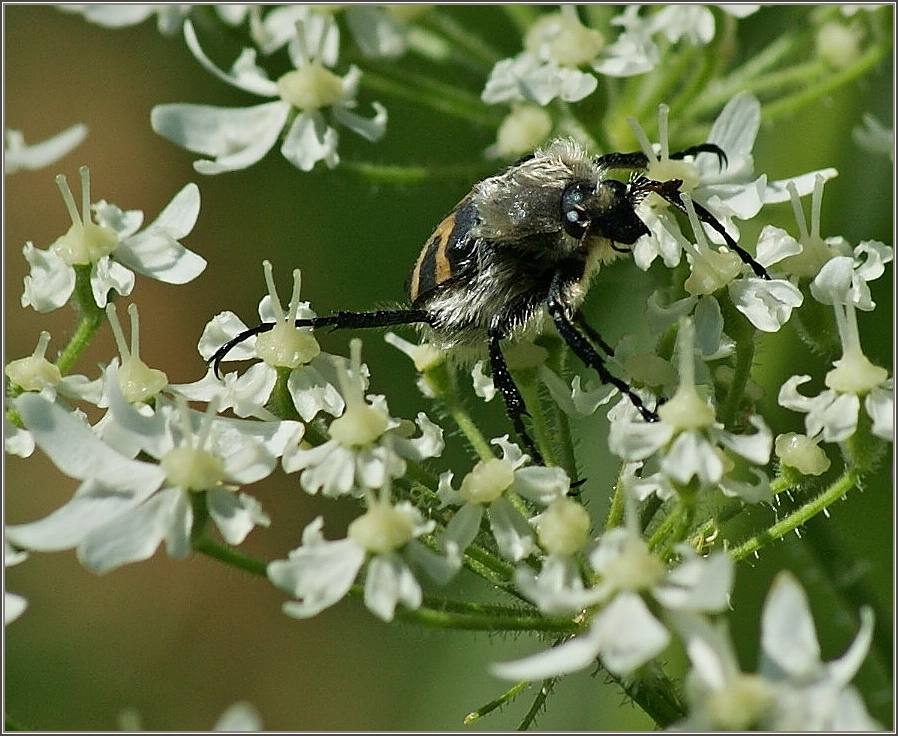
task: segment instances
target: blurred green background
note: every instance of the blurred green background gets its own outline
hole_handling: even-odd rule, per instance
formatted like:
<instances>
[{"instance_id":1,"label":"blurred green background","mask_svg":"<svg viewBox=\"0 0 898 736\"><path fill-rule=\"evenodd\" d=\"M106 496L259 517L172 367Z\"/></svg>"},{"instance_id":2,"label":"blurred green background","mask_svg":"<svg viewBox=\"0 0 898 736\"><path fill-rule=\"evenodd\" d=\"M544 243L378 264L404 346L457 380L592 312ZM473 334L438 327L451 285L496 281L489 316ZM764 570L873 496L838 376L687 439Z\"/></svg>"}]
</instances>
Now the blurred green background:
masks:
<instances>
[{"instance_id":1,"label":"blurred green background","mask_svg":"<svg viewBox=\"0 0 898 736\"><path fill-rule=\"evenodd\" d=\"M304 296L320 314L336 309L365 309L402 300L402 283L431 229L470 187L470 179L411 187L373 186L340 171L299 172L275 153L247 171L202 179L190 166L195 157L152 133L149 109L165 101L247 106L257 101L207 76L177 38L162 38L152 22L114 32L46 7L4 5L5 127L21 129L32 143L79 121L90 125L88 140L62 161L46 170L10 175L5 182L5 348L7 360L31 354L41 329L52 332L51 352L59 349L74 325L68 307L44 316L19 306L26 265L20 250L27 240L44 249L70 224L53 177L63 171L74 189L80 164L91 167L92 197L144 212L147 224L188 180L199 183L203 202L197 227L183 242L210 262L199 280L183 288L139 278L132 297L141 311L141 357L179 383L198 379L205 368L194 347L206 321L228 308L252 324L264 289L261 260L271 259L283 299L289 295L291 268L302 267ZM284 596L266 583L201 557L176 563L161 554L99 578L87 572L68 553L38 554L6 572L7 588L29 598L29 609L5 633L5 707L13 723L30 730L114 730L121 709L136 708L148 730L208 730L227 705L242 698L257 705L269 730L458 730L465 714L500 694L507 686L486 674L487 663L534 651L539 642L384 625L351 600L309 621L295 621L279 612ZM889 122L893 104L892 64L889 59L875 75L761 131L755 151L756 169L775 179L831 165L841 174L825 188L823 235L843 234L852 242L874 238L893 244L893 163L857 149L849 135L865 111ZM488 132L384 95L362 95L362 112L372 98L382 101L391 113L386 139L374 145L342 132L341 156L389 163L454 163L473 160L492 141ZM858 560L892 630L893 570L893 494L890 461L880 472L817 526L837 537ZM255 530L244 545L247 551L274 559L297 545L302 527L321 512L327 537L340 535L354 508L300 493L295 477L277 476L250 489L274 520L270 530ZM650 728L651 723L601 678L584 673L563 680L538 726L546 730ZM801 539L791 537L739 569L732 626L746 666L753 666L757 653L757 605L777 568L811 571ZM5 517L8 524L38 519L68 499L76 484L38 456L25 461L8 457L5 466ZM651 279L627 262L602 272L587 304L592 321L611 343L627 330L652 286ZM393 415L409 417L428 407L415 388L411 363L374 333L366 338L363 357L372 369L372 390L387 394ZM873 361L891 366L893 345L892 270L873 286L878 311L859 315L864 348ZM786 331L761 343L756 359L772 377L820 370L819 362ZM811 587L827 659L841 654L856 630L856 620ZM516 52L515 34L495 6L475 6L450 10L485 37L505 39L507 54ZM115 352L105 327L75 370L92 376ZM514 729L533 693L475 725L478 730ZM498 400L482 411L487 430L500 435L508 430ZM891 723L891 692L877 691L868 706L881 721ZM770 9L744 23L762 39L780 11ZM465 453L454 444L437 469L464 468ZM604 448L604 435L581 422L581 442ZM771 221L795 231L788 206L771 211ZM350 335L323 336L325 350L342 352ZM586 477L601 477L605 457L600 451ZM462 579L453 593L459 597L478 589L476 583ZM600 489L590 488L586 498L601 509ZM868 664L857 682L877 681Z\"/></svg>"}]
</instances>

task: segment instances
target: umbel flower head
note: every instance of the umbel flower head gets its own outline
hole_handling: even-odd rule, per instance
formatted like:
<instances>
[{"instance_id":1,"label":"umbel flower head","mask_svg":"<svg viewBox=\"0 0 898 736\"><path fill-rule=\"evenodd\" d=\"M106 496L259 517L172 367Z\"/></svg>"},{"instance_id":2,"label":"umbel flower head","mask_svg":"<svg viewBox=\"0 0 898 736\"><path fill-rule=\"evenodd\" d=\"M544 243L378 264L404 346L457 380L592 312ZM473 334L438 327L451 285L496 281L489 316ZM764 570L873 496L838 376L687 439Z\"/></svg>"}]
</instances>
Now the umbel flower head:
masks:
<instances>
[{"instance_id":1,"label":"umbel flower head","mask_svg":"<svg viewBox=\"0 0 898 736\"><path fill-rule=\"evenodd\" d=\"M365 571L364 604L384 621L392 621L399 603L412 610L422 604L423 594L412 567L421 568L438 583L445 584L460 567L461 559L457 547L448 548L446 556L438 555L417 539L434 531L435 521L425 521L419 510L406 501L392 504L388 486L383 486L377 495L370 491L365 494L367 511L349 524L346 539L329 541L322 536L323 517L316 518L303 531L301 546L290 552L288 559L274 561L268 565L267 573L271 582L300 600L284 603L284 613L299 618L307 618L315 615L344 597L364 567Z\"/></svg>"},{"instance_id":2,"label":"umbel flower head","mask_svg":"<svg viewBox=\"0 0 898 736\"><path fill-rule=\"evenodd\" d=\"M69 300L75 288L77 269L86 269L95 303L99 307L105 307L110 291L126 297L130 294L135 283L134 271L166 283L183 284L193 280L205 269L206 261L177 242L190 233L199 214L200 196L196 184L188 184L175 196L152 224L142 230L143 212L136 210L124 211L104 200L90 205L90 172L86 166L78 169L83 193L80 213L65 177L59 174L56 179L72 222L72 226L45 251L28 242L22 250L32 269L25 279L21 306L31 306L39 312L47 312L59 308Z\"/></svg>"},{"instance_id":3,"label":"umbel flower head","mask_svg":"<svg viewBox=\"0 0 898 736\"><path fill-rule=\"evenodd\" d=\"M368 120L354 112L361 71L353 65L342 78L333 71L339 42L339 31L333 18L328 14L311 13L296 23L296 33L288 48L294 68L273 81L257 63L255 49L245 48L228 73L219 69L202 50L191 22L185 21L184 32L188 47L205 68L224 81L250 93L275 100L249 108L225 108L188 104L157 105L151 112L151 125L157 133L189 150L213 157L196 161L193 167L202 174L217 174L246 168L259 161L285 132L280 149L285 158L303 171L309 171L321 160L329 167L335 167L339 161L337 150L339 135L323 113L329 110L334 121L375 142L385 133L387 117L385 107L373 102L374 116Z\"/></svg>"},{"instance_id":4,"label":"umbel flower head","mask_svg":"<svg viewBox=\"0 0 898 736\"><path fill-rule=\"evenodd\" d=\"M23 394L14 404L27 428L31 431L37 444L62 472L82 482L72 499L47 517L31 523L7 527L8 540L20 548L48 551L75 548L82 565L96 572L105 572L120 566L149 558L163 541L171 557L179 558L188 555L193 518L191 494L203 494L210 517L229 544L239 544L254 527L270 523L257 500L239 490L240 485L257 481L270 474L287 445L298 442L303 426L294 422L258 422L216 417L213 403L204 415L189 409L183 399L174 404L160 400L156 411L147 412L129 404L121 394L113 365L107 385L111 415L102 427L102 439L87 423L36 393ZM140 452L153 462L133 458Z\"/></svg>"}]
</instances>

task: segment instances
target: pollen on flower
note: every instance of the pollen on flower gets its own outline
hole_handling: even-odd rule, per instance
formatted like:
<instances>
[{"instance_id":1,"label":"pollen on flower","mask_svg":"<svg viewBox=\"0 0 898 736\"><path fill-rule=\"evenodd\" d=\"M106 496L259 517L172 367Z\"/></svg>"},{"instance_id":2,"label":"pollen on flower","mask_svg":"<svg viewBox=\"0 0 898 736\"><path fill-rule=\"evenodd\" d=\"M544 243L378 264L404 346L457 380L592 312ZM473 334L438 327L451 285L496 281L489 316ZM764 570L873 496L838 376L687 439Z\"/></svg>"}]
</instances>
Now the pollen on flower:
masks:
<instances>
[{"instance_id":1,"label":"pollen on flower","mask_svg":"<svg viewBox=\"0 0 898 736\"><path fill-rule=\"evenodd\" d=\"M348 537L366 550L375 554L386 554L403 546L414 538L414 521L409 514L404 513L388 503L374 502L366 513L350 523L347 532Z\"/></svg>"},{"instance_id":2,"label":"pollen on flower","mask_svg":"<svg viewBox=\"0 0 898 736\"><path fill-rule=\"evenodd\" d=\"M340 101L343 95L343 83L340 77L315 61L300 68L286 73L277 80L277 90L281 98L299 110L314 110L333 105Z\"/></svg>"},{"instance_id":3,"label":"pollen on flower","mask_svg":"<svg viewBox=\"0 0 898 736\"><path fill-rule=\"evenodd\" d=\"M511 485L514 480L514 470L508 462L496 458L478 462L462 481L459 491L461 496L466 502L478 504L488 504L500 497Z\"/></svg>"},{"instance_id":4,"label":"pollen on flower","mask_svg":"<svg viewBox=\"0 0 898 736\"><path fill-rule=\"evenodd\" d=\"M279 300L274 283L271 262L266 260L263 267L271 301L271 306L275 316L275 325L273 329L257 337L255 350L260 359L269 365L293 369L308 363L320 353L320 346L309 328L296 328L295 323L300 304L301 276L299 269L293 270L294 286L287 312L285 313Z\"/></svg>"},{"instance_id":5,"label":"pollen on flower","mask_svg":"<svg viewBox=\"0 0 898 736\"><path fill-rule=\"evenodd\" d=\"M101 258L113 252L120 242L115 232L92 222L90 214L89 168L85 166L78 169L82 185L82 210L79 214L74 198L64 175L57 176L56 181L62 195L72 222L71 228L56 240L51 247L68 266L85 265L97 262Z\"/></svg>"},{"instance_id":6,"label":"pollen on flower","mask_svg":"<svg viewBox=\"0 0 898 736\"><path fill-rule=\"evenodd\" d=\"M131 322L131 345L129 349L116 314L115 306L110 302L105 309L121 358L121 364L118 370L118 382L123 395L129 403L145 402L160 392L168 383L168 377L163 371L151 368L139 358L139 324L136 304L129 304L128 311Z\"/></svg>"},{"instance_id":7,"label":"pollen on flower","mask_svg":"<svg viewBox=\"0 0 898 736\"><path fill-rule=\"evenodd\" d=\"M5 370L6 375L12 383L26 391L39 391L46 387L53 387L59 384L62 379L61 373L56 365L46 360L45 355L50 339L50 334L46 331L42 331L35 349L32 355L25 358L10 361Z\"/></svg>"},{"instance_id":8,"label":"pollen on flower","mask_svg":"<svg viewBox=\"0 0 898 736\"><path fill-rule=\"evenodd\" d=\"M543 513L538 516L535 523L540 544L548 553L567 556L573 554L584 546L589 536L591 521L589 514L582 504L568 497L563 497L552 502Z\"/></svg>"},{"instance_id":9,"label":"pollen on flower","mask_svg":"<svg viewBox=\"0 0 898 736\"><path fill-rule=\"evenodd\" d=\"M345 447L360 447L373 443L389 428L389 417L386 412L375 406L366 403L363 394L364 379L361 373L361 340L353 339L350 346L351 355L350 376L340 373L340 381L346 404L345 412L333 421L329 428L329 436Z\"/></svg>"}]
</instances>

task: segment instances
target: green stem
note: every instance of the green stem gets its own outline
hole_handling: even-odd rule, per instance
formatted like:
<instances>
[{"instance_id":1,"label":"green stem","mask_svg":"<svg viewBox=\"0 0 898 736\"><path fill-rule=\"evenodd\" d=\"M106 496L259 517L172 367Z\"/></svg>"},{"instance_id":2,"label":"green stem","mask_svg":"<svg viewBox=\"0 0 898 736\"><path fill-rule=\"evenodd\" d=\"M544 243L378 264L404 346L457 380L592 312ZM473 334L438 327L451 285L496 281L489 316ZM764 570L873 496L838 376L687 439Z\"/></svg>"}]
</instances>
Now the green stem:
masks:
<instances>
[{"instance_id":1,"label":"green stem","mask_svg":"<svg viewBox=\"0 0 898 736\"><path fill-rule=\"evenodd\" d=\"M485 579L496 584L504 585L513 578L514 566L475 544L465 550L465 565Z\"/></svg>"},{"instance_id":2,"label":"green stem","mask_svg":"<svg viewBox=\"0 0 898 736\"><path fill-rule=\"evenodd\" d=\"M668 676L655 665L648 665L642 669L643 675L637 679L627 680L612 676L630 698L642 708L645 713L651 717L659 728L666 728L684 717L686 713L686 709L682 702L675 686Z\"/></svg>"},{"instance_id":3,"label":"green stem","mask_svg":"<svg viewBox=\"0 0 898 736\"><path fill-rule=\"evenodd\" d=\"M217 560L235 568L240 569L257 576L266 577L268 561L245 553L208 536L204 535L193 539L192 543L193 549L213 559Z\"/></svg>"},{"instance_id":4,"label":"green stem","mask_svg":"<svg viewBox=\"0 0 898 736\"><path fill-rule=\"evenodd\" d=\"M755 351L755 331L749 322L727 302L724 307L724 315L726 327L729 334L735 342L735 364L732 379L723 403L723 408L718 418L728 430L732 430L737 421L746 386L750 377Z\"/></svg>"},{"instance_id":5,"label":"green stem","mask_svg":"<svg viewBox=\"0 0 898 736\"><path fill-rule=\"evenodd\" d=\"M361 83L365 88L378 93L389 95L427 106L436 111L460 118L489 129L494 129L501 121L503 114L500 109L491 107L482 102L478 96L460 89L456 86L441 83L429 78L403 71L394 66L390 68L391 77L371 71L366 71L361 78Z\"/></svg>"},{"instance_id":6,"label":"green stem","mask_svg":"<svg viewBox=\"0 0 898 736\"><path fill-rule=\"evenodd\" d=\"M737 561L756 553L771 542L781 538L797 529L813 517L822 512L845 495L858 484L859 476L855 468L848 468L830 487L795 511L779 521L763 532L747 540L730 551L731 556Z\"/></svg>"},{"instance_id":7,"label":"green stem","mask_svg":"<svg viewBox=\"0 0 898 736\"><path fill-rule=\"evenodd\" d=\"M673 510L665 517L652 534L648 541L649 548L661 559L668 559L674 546L685 538L693 523L695 512L695 506L694 499L683 498L682 494Z\"/></svg>"},{"instance_id":8,"label":"green stem","mask_svg":"<svg viewBox=\"0 0 898 736\"><path fill-rule=\"evenodd\" d=\"M877 44L868 49L855 63L818 83L806 86L793 95L768 104L762 108L762 122L769 122L779 117L794 113L800 108L816 100L824 97L844 85L859 78L884 59L887 51L884 44Z\"/></svg>"},{"instance_id":9,"label":"green stem","mask_svg":"<svg viewBox=\"0 0 898 736\"><path fill-rule=\"evenodd\" d=\"M557 677L544 679L541 687L540 687L534 700L518 727L517 731L525 731L530 729L540 711L544 709L548 697L553 691L558 680Z\"/></svg>"},{"instance_id":10,"label":"green stem","mask_svg":"<svg viewBox=\"0 0 898 736\"><path fill-rule=\"evenodd\" d=\"M207 505L206 492L190 492L190 498L193 515L193 523L190 535L191 546L194 550L237 569L241 569L256 576L265 577L268 563L266 560L247 554L210 536L208 532L210 517Z\"/></svg>"},{"instance_id":11,"label":"green stem","mask_svg":"<svg viewBox=\"0 0 898 736\"><path fill-rule=\"evenodd\" d=\"M93 294L90 281L91 265L75 266L76 278L73 300L81 315L81 319L74 333L65 347L60 353L56 361L56 365L62 375L66 375L71 369L74 364L102 323L105 318L105 311L96 305Z\"/></svg>"},{"instance_id":12,"label":"green stem","mask_svg":"<svg viewBox=\"0 0 898 736\"><path fill-rule=\"evenodd\" d=\"M513 700L530 685L529 681L523 681L518 683L497 698L482 706L476 710L466 715L463 721L463 725L470 725L491 712Z\"/></svg>"},{"instance_id":13,"label":"green stem","mask_svg":"<svg viewBox=\"0 0 898 736\"><path fill-rule=\"evenodd\" d=\"M559 466L559 459L553 439L555 429L551 424L537 384L537 372L535 368L528 368L523 370L514 371L513 374L530 417L530 430L534 443L541 453L545 464L551 466Z\"/></svg>"},{"instance_id":14,"label":"green stem","mask_svg":"<svg viewBox=\"0 0 898 736\"><path fill-rule=\"evenodd\" d=\"M434 10L421 20L450 41L452 46L458 50L469 63L474 61L482 71L487 72L504 56L489 45L480 37L469 32L467 28L459 24L445 13Z\"/></svg>"},{"instance_id":15,"label":"green stem","mask_svg":"<svg viewBox=\"0 0 898 736\"><path fill-rule=\"evenodd\" d=\"M426 598L423 605L413 611L400 606L396 610L396 619L409 623L413 623L432 628L475 631L490 631L547 632L561 634L579 633L583 627L570 619L557 617L552 618L509 609L503 612L486 609L476 604L453 603L450 607L438 599ZM362 597L365 589L360 585L353 585L348 592L355 597Z\"/></svg>"},{"instance_id":16,"label":"green stem","mask_svg":"<svg viewBox=\"0 0 898 736\"><path fill-rule=\"evenodd\" d=\"M605 525L605 532L622 525L626 502L626 489L623 480L624 465L622 465L618 473L618 477L610 503Z\"/></svg>"},{"instance_id":17,"label":"green stem","mask_svg":"<svg viewBox=\"0 0 898 736\"><path fill-rule=\"evenodd\" d=\"M485 168L479 163L461 164L454 166L429 166L393 165L380 164L364 161L348 161L341 158L340 167L370 182L398 186L418 185L429 182L456 181L469 181L482 177Z\"/></svg>"},{"instance_id":18,"label":"green stem","mask_svg":"<svg viewBox=\"0 0 898 736\"><path fill-rule=\"evenodd\" d=\"M457 383L448 363L443 361L427 368L424 373L424 379L437 397L443 404L449 415L466 439L480 460L488 460L495 457L492 446L481 431L477 423L473 420L461 398Z\"/></svg>"}]
</instances>

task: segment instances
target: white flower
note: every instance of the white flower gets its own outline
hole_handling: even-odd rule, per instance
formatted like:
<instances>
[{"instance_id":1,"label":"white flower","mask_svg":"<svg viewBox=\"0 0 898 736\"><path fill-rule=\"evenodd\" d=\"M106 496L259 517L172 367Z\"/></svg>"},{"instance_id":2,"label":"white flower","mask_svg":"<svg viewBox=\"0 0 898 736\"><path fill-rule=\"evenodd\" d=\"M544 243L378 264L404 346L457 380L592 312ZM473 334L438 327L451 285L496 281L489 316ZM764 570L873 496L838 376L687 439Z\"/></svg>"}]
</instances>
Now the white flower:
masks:
<instances>
[{"instance_id":1,"label":"white flower","mask_svg":"<svg viewBox=\"0 0 898 736\"><path fill-rule=\"evenodd\" d=\"M87 126L80 123L72 126L49 138L35 144L26 145L22 131L10 129L6 130L5 135L4 163L5 173L9 174L24 170L34 170L46 167L62 158L82 142L87 134Z\"/></svg>"},{"instance_id":2,"label":"white flower","mask_svg":"<svg viewBox=\"0 0 898 736\"><path fill-rule=\"evenodd\" d=\"M408 46L408 29L410 22L427 10L427 6L407 6L399 5L375 6L364 4L351 4L344 7L346 22L356 44L365 57L377 59L395 59L404 55Z\"/></svg>"},{"instance_id":3,"label":"white flower","mask_svg":"<svg viewBox=\"0 0 898 736\"><path fill-rule=\"evenodd\" d=\"M109 303L106 307L106 312L120 356L118 361L114 359L112 364L116 366L115 376L120 392L126 401L133 404L149 402L168 385L168 377L163 371L151 368L141 360L139 350L139 325L137 307L134 303L127 305L131 324L131 337L130 348L126 341L121 326L117 318L115 304ZM108 399L104 397L97 406L108 406ZM107 369L104 378L108 378L109 374Z\"/></svg>"},{"instance_id":4,"label":"white flower","mask_svg":"<svg viewBox=\"0 0 898 736\"><path fill-rule=\"evenodd\" d=\"M354 112L361 71L353 65L342 79L330 69L336 61L326 55L338 31L332 17L314 13L296 24L296 34L288 48L295 68L273 81L255 62L255 51L246 47L229 72L222 71L203 53L190 20L184 23L184 32L188 47L205 68L219 78L243 90L275 101L248 108L221 108L203 105L173 104L155 106L150 115L154 131L188 150L213 157L196 161L193 167L202 174L216 174L246 168L260 160L274 145L286 128L280 150L287 160L304 171L310 171L319 160L332 168L340 161L337 151L338 132L326 119L323 111L329 108L335 121L374 142L384 135L387 116L385 108L375 101L373 118L365 119Z\"/></svg>"},{"instance_id":5,"label":"white flower","mask_svg":"<svg viewBox=\"0 0 898 736\"><path fill-rule=\"evenodd\" d=\"M853 248L843 236L821 238L820 231L823 189L827 177L818 173L815 177L811 208L810 224L806 223L798 189L792 181L785 186L791 201L799 232L798 241L779 228L768 226L762 231L757 248L758 260L765 266L774 264L794 280L811 280L810 290L815 299L825 304L853 302L857 308L867 311L874 309L868 282L878 278L885 272L885 265L893 260L893 249L879 241L863 241Z\"/></svg>"},{"instance_id":6,"label":"white flower","mask_svg":"<svg viewBox=\"0 0 898 736\"><path fill-rule=\"evenodd\" d=\"M262 263L269 294L260 301L259 315L262 322L275 325L270 331L251 337L232 348L225 360L234 361L258 358L262 361L239 376L235 373L228 374L221 380L215 377L211 369L201 381L176 387L177 391L191 399L209 401L214 397L219 397L221 409L233 408L238 417L272 418L265 408L276 383L279 369L288 369L287 387L297 412L304 421L310 421L321 411L336 416L343 412L345 402L333 383L336 379L331 356L323 355L310 327L295 328L296 319L310 319L316 316L309 303L300 301L301 274L297 268L293 273L294 285L290 302L286 311L282 307L274 284L271 263L267 260ZM207 324L198 344L199 353L208 361L222 345L248 328L233 312L222 312Z\"/></svg>"},{"instance_id":7,"label":"white flower","mask_svg":"<svg viewBox=\"0 0 898 736\"><path fill-rule=\"evenodd\" d=\"M815 299L824 304L845 304L852 303L856 308L870 312L875 306L867 283L878 278L884 273L886 263L892 262L893 248L878 241L863 241L856 246L850 255L835 255L826 262L811 282L810 290Z\"/></svg>"},{"instance_id":8,"label":"white flower","mask_svg":"<svg viewBox=\"0 0 898 736\"><path fill-rule=\"evenodd\" d=\"M9 361L5 368L5 373L11 384L23 391L39 392L51 401L58 395L71 399L87 401L96 405L100 402L102 391L102 380L91 380L82 375L62 375L56 364L49 362L45 356L50 340L50 332L42 331L32 356Z\"/></svg>"},{"instance_id":9,"label":"white flower","mask_svg":"<svg viewBox=\"0 0 898 736\"><path fill-rule=\"evenodd\" d=\"M746 500L753 501L768 494L769 488L762 479L758 488L735 483L727 476L734 464L724 450L730 451L756 465L763 466L769 461L772 442L771 433L761 416L753 415L748 419L756 431L751 435L738 435L728 432L716 419L715 411L711 404L700 396L695 385L694 327L691 319L681 318L678 343L680 384L674 396L657 409L659 421L651 423L643 422L630 402L625 400L609 411L608 416L611 421L609 447L613 453L628 461L642 461L654 456L664 477L674 484L685 485L695 478L702 487L720 486L725 493L742 496Z\"/></svg>"},{"instance_id":10,"label":"white flower","mask_svg":"<svg viewBox=\"0 0 898 736\"><path fill-rule=\"evenodd\" d=\"M683 285L691 295L711 295L726 286L730 298L735 307L758 329L765 332L776 332L790 318L792 311L803 303L803 295L796 285L785 279L763 278L755 274L747 275L750 271L735 252L726 249L716 250L710 247L695 212L691 198L687 193L682 196L697 242L687 244L687 254L692 272Z\"/></svg>"},{"instance_id":11,"label":"white flower","mask_svg":"<svg viewBox=\"0 0 898 736\"><path fill-rule=\"evenodd\" d=\"M8 527L9 541L24 548L50 551L75 547L80 561L90 570L102 573L128 563L148 559L164 539L168 553L177 559L189 553L193 513L190 493L203 492L209 514L227 543L239 545L254 526L270 523L256 500L231 485L254 482L268 476L286 445L297 442L303 426L292 422L268 423L216 418L210 409L204 416L187 409L184 400L176 407L163 401L154 413L146 413L128 404L117 388L117 380L109 380L110 413L117 432L131 440L123 443L159 462L144 462L117 451L98 437L87 424L37 394L24 394L14 404L38 445L62 472L82 482L73 499L40 521Z\"/></svg>"},{"instance_id":12,"label":"white flower","mask_svg":"<svg viewBox=\"0 0 898 736\"><path fill-rule=\"evenodd\" d=\"M419 413L415 422L420 430L420 436L413 438L414 424L410 421L396 419L390 416L384 396L364 396L366 382L361 361L361 341L355 338L351 343L351 359L348 369L337 369L345 407L343 413L331 422L328 431L330 439L318 446L309 448L293 445L283 455L283 468L287 473L301 471L300 483L307 492L335 497L348 494L362 495L366 489L382 488L393 478L404 476L407 459L417 462L440 455L444 446L441 428L429 420L423 412Z\"/></svg>"},{"instance_id":13,"label":"white flower","mask_svg":"<svg viewBox=\"0 0 898 736\"><path fill-rule=\"evenodd\" d=\"M748 92L742 92L733 97L723 108L709 131L707 142L717 145L726 155L725 165L709 153L678 160L670 159L666 105L659 106L659 145L654 147L634 119L628 121L649 160L648 177L658 181L682 179L681 191L703 206L722 223L726 231L738 242L739 232L735 220L748 220L759 212L763 204L789 200L787 186L791 183L802 195L812 191L816 174L830 179L837 174L832 168L774 182L767 182L767 175L755 176L752 150L760 124L760 102ZM655 197L648 197L640 211L652 234L642 238L633 246L634 258L641 269L646 270L656 256L661 255L666 265L671 266L678 264L680 245L684 241L679 226L667 207ZM722 236L709 227L702 227L714 243L724 242ZM735 259L735 254L728 253L729 260Z\"/></svg>"},{"instance_id":14,"label":"white flower","mask_svg":"<svg viewBox=\"0 0 898 736\"><path fill-rule=\"evenodd\" d=\"M488 512L490 527L500 553L508 559L516 562L528 556L536 548L533 531L528 521L511 498L521 497L544 506L566 495L569 489L569 479L561 467L525 466L530 458L505 436L491 441L502 449L503 457L482 460L464 477L458 490L452 487L453 472L447 471L440 476L438 491L443 506L452 505L460 506L448 524L441 538L456 545L462 552L473 542L479 530L483 514Z\"/></svg>"},{"instance_id":15,"label":"white flower","mask_svg":"<svg viewBox=\"0 0 898 736\"><path fill-rule=\"evenodd\" d=\"M894 403L893 380L886 369L875 365L866 357L861 348L853 302L849 300L846 304L833 303L843 351L842 357L836 360L824 380L827 389L815 397L807 397L798 392L798 386L811 380L807 375L791 376L780 389L778 402L786 408L805 413L805 425L809 436L815 439L819 437L828 442L843 442L856 432L862 398L867 415L871 421L873 434L889 442L893 439L894 417Z\"/></svg>"},{"instance_id":16,"label":"white flower","mask_svg":"<svg viewBox=\"0 0 898 736\"><path fill-rule=\"evenodd\" d=\"M688 717L674 725L677 730L705 732L718 730L805 731L838 731L877 730L882 727L869 716L857 691L849 684L865 658L872 638L873 621L870 609L861 610L861 628L854 642L842 657L829 663L820 661L820 650L806 595L790 572L781 572L774 580L764 606L761 624L761 657L757 674L745 673L740 669L728 631L723 622L715 626L699 616L683 613L672 615L675 627L683 638L692 667L687 680Z\"/></svg>"},{"instance_id":17,"label":"white flower","mask_svg":"<svg viewBox=\"0 0 898 736\"><path fill-rule=\"evenodd\" d=\"M159 32L167 36L172 36L178 33L191 8L189 4L121 4L117 5L99 4L61 4L54 7L64 12L82 15L87 21L106 28L120 28L138 25L155 14Z\"/></svg>"},{"instance_id":18,"label":"white flower","mask_svg":"<svg viewBox=\"0 0 898 736\"><path fill-rule=\"evenodd\" d=\"M97 306L105 308L110 290L124 296L131 293L135 278L130 269L165 283L182 284L191 281L205 269L206 261L180 244L178 240L189 234L197 219L200 203L199 189L193 184L188 184L175 196L152 224L141 230L143 213L137 210L123 211L103 200L91 206L89 172L87 166L79 169L82 187L81 214L63 175L56 178L72 222L71 228L45 251L27 243L22 251L32 268L25 280L21 306L31 306L40 312L48 312L65 304L71 296L75 286L77 267L88 267L92 293ZM91 219L91 209L97 221Z\"/></svg>"},{"instance_id":19,"label":"white flower","mask_svg":"<svg viewBox=\"0 0 898 736\"><path fill-rule=\"evenodd\" d=\"M806 594L791 574L782 571L774 580L764 606L761 624L762 656L758 672L773 683L777 696L771 714L770 730L782 731L815 730L821 731L876 730L881 728L867 713L862 700L850 683L868 654L873 634L873 613L868 607L860 610L861 626L856 638L840 658L827 663L820 661L820 650Z\"/></svg>"},{"instance_id":20,"label":"white flower","mask_svg":"<svg viewBox=\"0 0 898 736\"><path fill-rule=\"evenodd\" d=\"M554 499L543 512L530 520L536 530L539 546L547 553L538 574L526 565L519 565L515 571L515 584L523 595L536 604L540 611L548 615L573 614L599 601L594 590L585 589L576 555L588 541L591 523L590 515L578 500L565 496Z\"/></svg>"},{"instance_id":21,"label":"white flower","mask_svg":"<svg viewBox=\"0 0 898 736\"><path fill-rule=\"evenodd\" d=\"M597 88L597 79L592 75L569 67L565 67L552 60L540 60L535 54L525 51L512 58L505 59L498 61L491 71L481 96L482 100L489 104L529 102L544 106L556 98L566 102L576 102L590 95Z\"/></svg>"},{"instance_id":22,"label":"white flower","mask_svg":"<svg viewBox=\"0 0 898 736\"><path fill-rule=\"evenodd\" d=\"M413 343L391 332L387 332L384 337L385 341L399 350L411 359L420 375L418 379L417 384L423 395L429 398L433 398L437 395L438 387L431 384L430 371L445 361L446 356L445 352L427 342Z\"/></svg>"},{"instance_id":23,"label":"white flower","mask_svg":"<svg viewBox=\"0 0 898 736\"><path fill-rule=\"evenodd\" d=\"M608 601L600 611L594 615L586 632L550 649L516 661L493 665L490 671L503 679L532 680L563 675L583 669L599 658L609 671L620 676L626 676L664 650L670 639L667 629L649 610L641 594L648 593L667 611L687 611L719 612L727 606L735 569L732 560L726 553L717 553L703 559L687 548L680 549L684 560L676 567L668 572L661 560L651 554L641 537L632 529L617 528L606 533L590 556L592 567L600 576L600 584L584 592L573 585L564 590L562 600L574 593L586 604Z\"/></svg>"},{"instance_id":24,"label":"white flower","mask_svg":"<svg viewBox=\"0 0 898 736\"><path fill-rule=\"evenodd\" d=\"M376 500L369 492L368 511L350 523L345 540L326 541L322 536L323 518L319 516L304 529L301 546L290 552L288 558L268 564L267 575L274 584L300 600L284 603L283 609L286 614L299 618L311 617L342 599L353 584L367 561L364 592L365 605L384 621L392 621L399 602L413 611L421 605L423 594L411 566L421 567L438 582L446 583L460 567L460 557L455 550L446 557L441 557L415 539L434 530L435 522L424 520L419 511L406 501L393 505L384 493Z\"/></svg>"},{"instance_id":25,"label":"white flower","mask_svg":"<svg viewBox=\"0 0 898 736\"><path fill-rule=\"evenodd\" d=\"M533 104L524 103L513 105L512 109L502 122L497 131L495 143L486 150L486 157L491 158L513 159L534 150L545 142L552 130L553 122L550 114L543 107Z\"/></svg>"},{"instance_id":26,"label":"white flower","mask_svg":"<svg viewBox=\"0 0 898 736\"><path fill-rule=\"evenodd\" d=\"M593 62L593 69L601 75L613 77L626 77L649 72L656 66L660 58L660 52L652 37L653 28L639 14L640 6L628 5L621 14L610 21L611 25L622 26L624 30L613 43L603 49L601 56Z\"/></svg>"}]
</instances>

